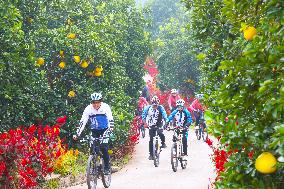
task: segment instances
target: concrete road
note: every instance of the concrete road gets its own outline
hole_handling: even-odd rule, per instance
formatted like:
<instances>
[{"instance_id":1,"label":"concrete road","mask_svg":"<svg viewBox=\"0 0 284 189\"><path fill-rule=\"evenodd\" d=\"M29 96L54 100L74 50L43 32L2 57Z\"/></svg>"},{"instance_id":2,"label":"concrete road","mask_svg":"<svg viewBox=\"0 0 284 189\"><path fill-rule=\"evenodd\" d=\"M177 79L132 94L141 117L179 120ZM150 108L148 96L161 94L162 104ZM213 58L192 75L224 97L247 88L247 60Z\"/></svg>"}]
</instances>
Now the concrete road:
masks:
<instances>
[{"instance_id":1,"label":"concrete road","mask_svg":"<svg viewBox=\"0 0 284 189\"><path fill-rule=\"evenodd\" d=\"M127 165L123 169L116 173L112 174L112 180L110 189L207 189L209 184L209 178L215 178L214 169L209 155L212 151L205 142L197 140L193 131L194 130L189 130L188 148L188 164L186 169L182 170L179 163L179 166L177 172L172 171L170 160L170 150L172 143L172 131L165 131L167 148L162 151L160 155L160 163L159 167L154 167L153 161L148 160L148 143L149 139L148 134L148 130L146 130L147 134L145 138L140 138L140 142L137 146L133 157ZM87 184L70 187L69 189L87 189ZM100 179L98 182L98 189L104 189Z\"/></svg>"}]
</instances>

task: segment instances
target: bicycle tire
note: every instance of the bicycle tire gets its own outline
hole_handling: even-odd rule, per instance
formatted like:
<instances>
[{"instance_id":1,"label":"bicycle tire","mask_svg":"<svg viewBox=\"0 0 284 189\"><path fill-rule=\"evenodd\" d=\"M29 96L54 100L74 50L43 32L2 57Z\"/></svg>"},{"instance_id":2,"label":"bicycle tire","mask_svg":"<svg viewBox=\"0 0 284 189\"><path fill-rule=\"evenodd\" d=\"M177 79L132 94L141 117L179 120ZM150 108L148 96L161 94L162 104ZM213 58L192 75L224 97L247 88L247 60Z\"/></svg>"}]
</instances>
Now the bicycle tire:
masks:
<instances>
[{"instance_id":1,"label":"bicycle tire","mask_svg":"<svg viewBox=\"0 0 284 189\"><path fill-rule=\"evenodd\" d=\"M97 156L95 155L90 155L88 159L86 174L87 174L87 181L88 189L96 189L98 176L97 171L97 166L96 162Z\"/></svg>"},{"instance_id":2,"label":"bicycle tire","mask_svg":"<svg viewBox=\"0 0 284 189\"><path fill-rule=\"evenodd\" d=\"M141 130L142 138L145 138L145 128L143 124L141 127Z\"/></svg>"},{"instance_id":3,"label":"bicycle tire","mask_svg":"<svg viewBox=\"0 0 284 189\"><path fill-rule=\"evenodd\" d=\"M187 165L187 161L182 159L181 157L180 162L182 169L186 169Z\"/></svg>"},{"instance_id":4,"label":"bicycle tire","mask_svg":"<svg viewBox=\"0 0 284 189\"><path fill-rule=\"evenodd\" d=\"M201 136L200 135L200 129L196 129L195 132L197 139L198 140L200 140Z\"/></svg>"},{"instance_id":5,"label":"bicycle tire","mask_svg":"<svg viewBox=\"0 0 284 189\"><path fill-rule=\"evenodd\" d=\"M158 141L155 141L155 144L153 146L153 152L154 162L154 166L157 167L159 166L159 145Z\"/></svg>"},{"instance_id":6,"label":"bicycle tire","mask_svg":"<svg viewBox=\"0 0 284 189\"><path fill-rule=\"evenodd\" d=\"M172 169L175 173L177 170L178 163L177 154L177 148L176 144L173 144L171 150L171 163Z\"/></svg>"},{"instance_id":7,"label":"bicycle tire","mask_svg":"<svg viewBox=\"0 0 284 189\"><path fill-rule=\"evenodd\" d=\"M102 172L101 170L101 176L103 185L105 188L109 188L109 187L111 183L111 173L109 174L104 174L104 162L102 158L102 170L101 168Z\"/></svg>"}]
</instances>

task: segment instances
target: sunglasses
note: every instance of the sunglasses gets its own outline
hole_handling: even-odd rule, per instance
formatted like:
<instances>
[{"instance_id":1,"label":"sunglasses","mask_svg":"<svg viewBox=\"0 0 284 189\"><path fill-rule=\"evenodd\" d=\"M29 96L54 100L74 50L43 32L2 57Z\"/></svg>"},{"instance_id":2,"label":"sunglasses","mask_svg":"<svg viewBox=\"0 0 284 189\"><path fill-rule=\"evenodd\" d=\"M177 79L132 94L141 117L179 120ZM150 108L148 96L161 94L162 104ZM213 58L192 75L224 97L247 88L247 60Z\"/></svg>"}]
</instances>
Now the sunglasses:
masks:
<instances>
[{"instance_id":1,"label":"sunglasses","mask_svg":"<svg viewBox=\"0 0 284 189\"><path fill-rule=\"evenodd\" d=\"M98 104L102 101L91 101L92 104Z\"/></svg>"}]
</instances>

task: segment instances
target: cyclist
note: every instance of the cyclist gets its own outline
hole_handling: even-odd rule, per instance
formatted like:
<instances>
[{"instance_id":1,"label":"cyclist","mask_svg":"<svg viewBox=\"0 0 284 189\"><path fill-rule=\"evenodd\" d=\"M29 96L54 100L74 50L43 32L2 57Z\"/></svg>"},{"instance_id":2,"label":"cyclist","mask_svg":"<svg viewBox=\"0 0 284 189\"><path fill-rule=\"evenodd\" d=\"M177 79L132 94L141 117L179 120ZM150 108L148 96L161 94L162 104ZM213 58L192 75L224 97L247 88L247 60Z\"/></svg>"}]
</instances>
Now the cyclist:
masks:
<instances>
[{"instance_id":1,"label":"cyclist","mask_svg":"<svg viewBox=\"0 0 284 189\"><path fill-rule=\"evenodd\" d=\"M139 99L138 100L137 111L137 115L140 116L141 116L143 111L146 106L148 106L148 103L145 97L142 96L142 91L139 91L140 95Z\"/></svg>"},{"instance_id":2,"label":"cyclist","mask_svg":"<svg viewBox=\"0 0 284 189\"><path fill-rule=\"evenodd\" d=\"M166 148L165 140L165 136L163 133L163 120L166 121L167 117L166 111L162 105L159 105L160 100L159 99L157 96L153 96L151 100L151 103L153 104L146 106L142 114L142 117L144 125L149 128L149 134L150 138L149 145L149 153L150 155L148 159L151 160L153 160L153 150L152 152L153 146L153 139L155 135L156 129L154 126L158 126L158 130L157 131L162 143L161 149L162 148Z\"/></svg>"},{"instance_id":3,"label":"cyclist","mask_svg":"<svg viewBox=\"0 0 284 189\"><path fill-rule=\"evenodd\" d=\"M195 129L199 129L199 126L198 126L200 122L200 121L204 121L204 132L206 129L206 125L204 117L204 110L203 110L198 109L194 111L195 121Z\"/></svg>"},{"instance_id":4,"label":"cyclist","mask_svg":"<svg viewBox=\"0 0 284 189\"><path fill-rule=\"evenodd\" d=\"M170 109L171 113L172 112L176 109L176 101L182 98L180 97L177 90L176 89L172 89L168 99L168 105Z\"/></svg>"},{"instance_id":5,"label":"cyclist","mask_svg":"<svg viewBox=\"0 0 284 189\"><path fill-rule=\"evenodd\" d=\"M103 135L105 131L109 129L111 131L112 131L114 127L114 123L112 113L109 105L103 102L102 101L103 98L101 93L96 93L96 92L92 94L91 95L91 104L88 105L85 109L79 124L79 128L77 130L76 135L72 136L75 141L81 134L89 119L91 124L90 124L92 135L95 139ZM103 157L105 164L105 174L110 174L110 158L108 152L108 144L103 143L101 147L101 152L102 150Z\"/></svg>"},{"instance_id":6,"label":"cyclist","mask_svg":"<svg viewBox=\"0 0 284 189\"><path fill-rule=\"evenodd\" d=\"M176 103L177 108L170 114L166 122L168 123L172 120L175 119L175 126L184 128L182 132L183 132L183 136L182 140L183 146L183 155L186 156L187 156L187 142L188 128L191 124L192 122L192 118L190 113L184 106L185 102L183 99L179 99Z\"/></svg>"}]
</instances>

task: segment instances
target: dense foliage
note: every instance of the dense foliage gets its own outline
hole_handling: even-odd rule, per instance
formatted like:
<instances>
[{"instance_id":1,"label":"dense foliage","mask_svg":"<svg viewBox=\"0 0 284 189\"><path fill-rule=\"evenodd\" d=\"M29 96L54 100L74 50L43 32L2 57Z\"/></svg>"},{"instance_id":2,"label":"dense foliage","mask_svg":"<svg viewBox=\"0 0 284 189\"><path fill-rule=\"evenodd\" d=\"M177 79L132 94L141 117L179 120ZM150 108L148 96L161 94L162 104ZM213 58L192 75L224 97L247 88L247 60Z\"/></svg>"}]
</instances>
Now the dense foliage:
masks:
<instances>
[{"instance_id":1,"label":"dense foliage","mask_svg":"<svg viewBox=\"0 0 284 189\"><path fill-rule=\"evenodd\" d=\"M106 2L102 0L98 1L89 0L85 1L74 0L68 1L63 0L57 1L27 1L1 1L1 33L0 65L1 87L0 97L1 107L1 131L6 131L10 128L20 124L27 125L34 123L38 124L50 122L58 115L69 115L69 122L61 131L73 131L85 107L89 102L89 95L95 91L102 91L106 102L112 106L117 126L130 122L131 113L134 108L131 99L137 96L137 92L141 87L143 83L142 77L144 73L142 66L149 49L148 35L144 31L145 22L142 10L135 9L135 2L131 0L111 1ZM124 124L125 130L129 129Z\"/></svg>"},{"instance_id":2,"label":"dense foliage","mask_svg":"<svg viewBox=\"0 0 284 189\"><path fill-rule=\"evenodd\" d=\"M152 28L150 28L153 38L153 54L155 61L157 64L160 72L158 84L162 90L173 88L177 88L187 92L194 92L199 73L197 67L198 65L195 59L195 52L191 52L192 43L190 34L186 28L188 21L188 16L184 7L180 4L178 0L164 0L162 1L152 1L149 5L151 11L150 13L152 20Z\"/></svg>"},{"instance_id":3,"label":"dense foliage","mask_svg":"<svg viewBox=\"0 0 284 189\"><path fill-rule=\"evenodd\" d=\"M258 173L254 166L255 159L264 151L270 152L277 158L284 157L284 139L283 130L284 110L283 106L284 100L283 84L284 78L284 45L283 41L284 37L284 2L280 0L266 1L258 0L250 1L244 0L238 1L226 0L196 1L185 1L190 13L189 27L196 45L192 51L201 50L199 58L202 63L202 86L208 97L208 104L216 118L216 124L213 129L213 135L221 137L220 141L226 154L234 150L228 157L224 171L220 174L219 179L214 185L218 188L283 188L283 178L284 170L283 163L278 163L276 172L269 174Z\"/></svg>"}]
</instances>

